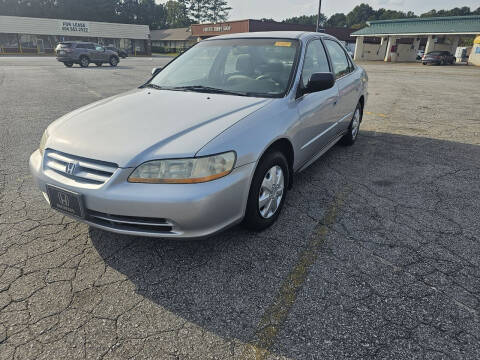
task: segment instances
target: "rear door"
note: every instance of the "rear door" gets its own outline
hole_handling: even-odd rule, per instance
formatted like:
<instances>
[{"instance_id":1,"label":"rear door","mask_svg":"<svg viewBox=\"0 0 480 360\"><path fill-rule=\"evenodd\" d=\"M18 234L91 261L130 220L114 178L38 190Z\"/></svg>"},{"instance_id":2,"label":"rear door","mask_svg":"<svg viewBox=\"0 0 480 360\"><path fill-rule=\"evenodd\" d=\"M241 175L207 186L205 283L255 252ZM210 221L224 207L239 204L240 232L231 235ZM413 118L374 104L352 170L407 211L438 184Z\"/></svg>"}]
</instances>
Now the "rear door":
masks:
<instances>
[{"instance_id":1,"label":"rear door","mask_svg":"<svg viewBox=\"0 0 480 360\"><path fill-rule=\"evenodd\" d=\"M342 46L336 41L332 39L325 39L325 44L329 54L332 65L333 71L335 75L338 88L339 96L337 110L337 130L340 131L348 128L361 95L361 76L355 74L355 67Z\"/></svg>"},{"instance_id":2,"label":"rear door","mask_svg":"<svg viewBox=\"0 0 480 360\"><path fill-rule=\"evenodd\" d=\"M299 163L303 164L309 160L328 144L333 124L335 123L337 115L337 108L338 92L336 84L333 88L318 92L303 95L296 100L299 116L299 120L295 137L294 142L298 148L295 151L299 158ZM312 74L324 72L331 72L326 52L321 40L317 39L308 42L301 77L302 86L306 86Z\"/></svg>"}]
</instances>

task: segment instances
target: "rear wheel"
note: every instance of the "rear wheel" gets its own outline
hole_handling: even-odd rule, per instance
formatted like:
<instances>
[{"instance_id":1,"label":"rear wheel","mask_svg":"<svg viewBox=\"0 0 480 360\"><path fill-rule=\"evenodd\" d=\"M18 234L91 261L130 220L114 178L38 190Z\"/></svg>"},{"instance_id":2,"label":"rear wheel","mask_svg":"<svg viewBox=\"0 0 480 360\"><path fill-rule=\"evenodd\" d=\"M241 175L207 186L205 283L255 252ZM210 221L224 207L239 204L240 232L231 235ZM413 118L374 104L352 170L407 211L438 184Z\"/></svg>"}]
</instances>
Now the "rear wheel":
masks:
<instances>
[{"instance_id":1,"label":"rear wheel","mask_svg":"<svg viewBox=\"0 0 480 360\"><path fill-rule=\"evenodd\" d=\"M342 145L350 146L352 145L356 142L358 135L362 118L362 106L359 102L356 108L347 133L345 134L341 140Z\"/></svg>"},{"instance_id":2,"label":"rear wheel","mask_svg":"<svg viewBox=\"0 0 480 360\"><path fill-rule=\"evenodd\" d=\"M282 152L277 150L266 153L260 162L255 172L250 189L245 218L243 224L246 228L256 231L261 231L271 226L277 220L284 205L286 192L287 192L289 178L290 178L288 162L285 156Z\"/></svg>"},{"instance_id":3,"label":"rear wheel","mask_svg":"<svg viewBox=\"0 0 480 360\"><path fill-rule=\"evenodd\" d=\"M73 66L73 62L65 62L64 64L65 66L70 68L71 67Z\"/></svg>"},{"instance_id":4,"label":"rear wheel","mask_svg":"<svg viewBox=\"0 0 480 360\"><path fill-rule=\"evenodd\" d=\"M109 61L109 62L112 67L116 67L117 66L119 61L117 60L119 59L114 56L112 56Z\"/></svg>"},{"instance_id":5,"label":"rear wheel","mask_svg":"<svg viewBox=\"0 0 480 360\"><path fill-rule=\"evenodd\" d=\"M85 68L89 66L90 62L88 58L89 57L83 56L81 56L80 59L80 66Z\"/></svg>"}]
</instances>

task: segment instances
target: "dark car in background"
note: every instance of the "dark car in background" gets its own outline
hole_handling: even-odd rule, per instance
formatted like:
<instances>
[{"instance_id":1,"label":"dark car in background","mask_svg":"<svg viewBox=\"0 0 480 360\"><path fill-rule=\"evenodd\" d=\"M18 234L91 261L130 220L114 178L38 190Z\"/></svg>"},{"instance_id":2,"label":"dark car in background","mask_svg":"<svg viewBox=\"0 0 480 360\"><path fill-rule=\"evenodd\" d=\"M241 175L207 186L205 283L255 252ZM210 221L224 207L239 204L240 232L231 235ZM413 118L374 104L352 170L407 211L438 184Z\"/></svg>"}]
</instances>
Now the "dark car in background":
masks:
<instances>
[{"instance_id":1,"label":"dark car in background","mask_svg":"<svg viewBox=\"0 0 480 360\"><path fill-rule=\"evenodd\" d=\"M119 56L116 52L106 49L98 44L87 42L60 42L55 49L58 61L64 63L64 66L71 67L75 64L78 64L82 67L88 67L91 62L98 66L102 66L102 64L107 63L114 67L118 65L119 61Z\"/></svg>"},{"instance_id":2,"label":"dark car in background","mask_svg":"<svg viewBox=\"0 0 480 360\"><path fill-rule=\"evenodd\" d=\"M116 52L119 56L120 57L124 59L128 57L128 54L126 50L117 48L113 46L106 46L105 48L108 50Z\"/></svg>"},{"instance_id":3,"label":"dark car in background","mask_svg":"<svg viewBox=\"0 0 480 360\"><path fill-rule=\"evenodd\" d=\"M422 61L423 65L432 64L441 65L445 65L449 64L451 65L455 63L456 59L454 55L447 51L434 51L428 53L423 56Z\"/></svg>"}]
</instances>

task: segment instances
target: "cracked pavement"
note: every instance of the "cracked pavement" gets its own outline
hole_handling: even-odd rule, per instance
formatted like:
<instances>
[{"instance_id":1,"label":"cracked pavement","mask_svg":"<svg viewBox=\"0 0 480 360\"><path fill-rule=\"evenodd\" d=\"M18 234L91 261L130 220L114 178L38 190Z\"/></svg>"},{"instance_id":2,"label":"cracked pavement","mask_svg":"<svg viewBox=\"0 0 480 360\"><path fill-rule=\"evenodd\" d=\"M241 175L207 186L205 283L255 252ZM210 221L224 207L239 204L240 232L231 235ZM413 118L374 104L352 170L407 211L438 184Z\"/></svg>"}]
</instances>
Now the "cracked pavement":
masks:
<instances>
[{"instance_id":1,"label":"cracked pavement","mask_svg":"<svg viewBox=\"0 0 480 360\"><path fill-rule=\"evenodd\" d=\"M34 185L28 171L28 156L34 151L46 126L58 117L87 103L136 87L148 78L151 68L167 61L161 58L132 58L122 61L118 68L65 68L52 58L28 58L0 57L0 359L430 359L479 359L480 351L480 69L462 66L426 67L415 64L364 63L370 78L370 96L359 140L352 148L337 146L296 178L293 190L288 193L286 206L276 226L258 235L237 227L204 241L176 241L126 237L92 229L52 211Z\"/></svg>"}]
</instances>

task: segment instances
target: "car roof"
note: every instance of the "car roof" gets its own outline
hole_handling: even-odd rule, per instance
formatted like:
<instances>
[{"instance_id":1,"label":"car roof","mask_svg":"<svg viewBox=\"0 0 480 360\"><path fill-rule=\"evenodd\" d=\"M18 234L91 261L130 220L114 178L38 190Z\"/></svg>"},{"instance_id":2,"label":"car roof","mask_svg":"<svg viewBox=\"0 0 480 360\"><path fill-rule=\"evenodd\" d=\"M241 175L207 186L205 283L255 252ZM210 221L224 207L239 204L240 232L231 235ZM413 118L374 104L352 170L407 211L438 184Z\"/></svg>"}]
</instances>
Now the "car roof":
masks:
<instances>
[{"instance_id":1,"label":"car roof","mask_svg":"<svg viewBox=\"0 0 480 360\"><path fill-rule=\"evenodd\" d=\"M293 31L271 31L269 32L262 32L240 33L232 34L216 36L202 41L205 41L227 39L236 39L257 38L261 38L298 39L308 38L314 36L319 36L327 38L331 38L335 39L335 37L329 35L324 33L315 32Z\"/></svg>"}]
</instances>

